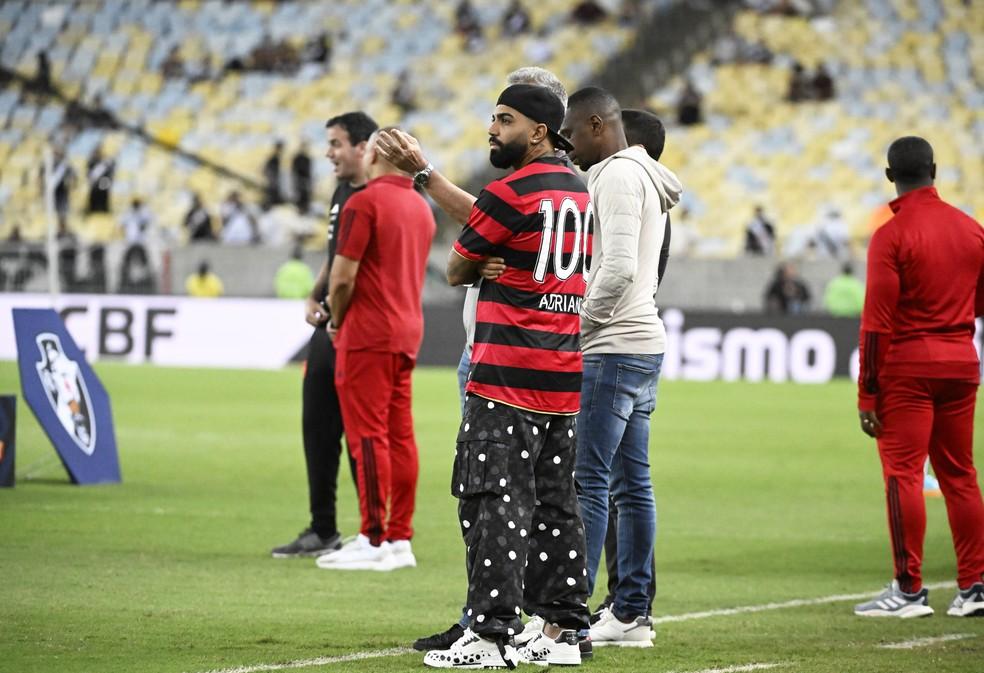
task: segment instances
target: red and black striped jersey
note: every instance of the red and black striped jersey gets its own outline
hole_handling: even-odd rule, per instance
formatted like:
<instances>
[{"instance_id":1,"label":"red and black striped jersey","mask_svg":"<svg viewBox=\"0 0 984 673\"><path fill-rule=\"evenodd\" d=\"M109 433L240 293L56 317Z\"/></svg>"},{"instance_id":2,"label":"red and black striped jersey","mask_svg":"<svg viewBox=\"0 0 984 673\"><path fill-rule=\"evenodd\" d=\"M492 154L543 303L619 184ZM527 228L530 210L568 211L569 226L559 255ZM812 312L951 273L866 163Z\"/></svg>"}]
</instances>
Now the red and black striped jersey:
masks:
<instances>
[{"instance_id":1,"label":"red and black striped jersey","mask_svg":"<svg viewBox=\"0 0 984 673\"><path fill-rule=\"evenodd\" d=\"M585 288L584 274L590 263L593 215L589 194L584 182L560 158L544 157L485 187L475 202L468 221L453 248L464 258L477 261L494 255L505 259L506 271L495 281L482 281L479 298L471 370L466 390L482 397L541 413L572 414L579 411L582 364L579 340L580 324L579 311Z\"/></svg>"}]
</instances>

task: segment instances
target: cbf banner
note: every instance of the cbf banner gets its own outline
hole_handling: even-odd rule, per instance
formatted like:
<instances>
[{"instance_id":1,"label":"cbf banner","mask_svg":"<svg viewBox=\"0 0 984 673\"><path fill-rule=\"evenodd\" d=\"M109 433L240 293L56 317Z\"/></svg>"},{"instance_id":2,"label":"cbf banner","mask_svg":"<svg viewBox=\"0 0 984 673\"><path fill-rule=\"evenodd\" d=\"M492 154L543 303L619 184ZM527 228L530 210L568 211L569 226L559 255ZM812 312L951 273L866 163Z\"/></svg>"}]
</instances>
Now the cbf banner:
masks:
<instances>
[{"instance_id":1,"label":"cbf banner","mask_svg":"<svg viewBox=\"0 0 984 673\"><path fill-rule=\"evenodd\" d=\"M16 397L11 395L0 395L0 487L13 487L15 482L15 451L16 419L15 415L16 405Z\"/></svg>"},{"instance_id":2,"label":"cbf banner","mask_svg":"<svg viewBox=\"0 0 984 673\"><path fill-rule=\"evenodd\" d=\"M121 480L109 397L101 383L86 361L83 354L66 330L60 317L53 309L14 309L13 314L22 391L25 399L54 446L73 483L80 484L115 483Z\"/></svg>"}]
</instances>

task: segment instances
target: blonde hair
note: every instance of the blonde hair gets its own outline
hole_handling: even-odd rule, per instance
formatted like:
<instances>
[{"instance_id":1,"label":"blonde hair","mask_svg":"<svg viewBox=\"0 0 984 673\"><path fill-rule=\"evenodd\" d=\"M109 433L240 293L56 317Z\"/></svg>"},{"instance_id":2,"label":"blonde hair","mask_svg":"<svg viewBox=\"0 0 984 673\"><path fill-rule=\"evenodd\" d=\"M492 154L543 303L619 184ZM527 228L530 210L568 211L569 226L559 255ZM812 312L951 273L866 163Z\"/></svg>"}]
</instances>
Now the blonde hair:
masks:
<instances>
[{"instance_id":1,"label":"blonde hair","mask_svg":"<svg viewBox=\"0 0 984 673\"><path fill-rule=\"evenodd\" d=\"M507 77L507 82L509 85L520 84L528 84L542 86L548 89L560 99L564 107L567 108L568 96L565 87L553 73L543 68L536 66L526 66L518 69L510 73Z\"/></svg>"}]
</instances>

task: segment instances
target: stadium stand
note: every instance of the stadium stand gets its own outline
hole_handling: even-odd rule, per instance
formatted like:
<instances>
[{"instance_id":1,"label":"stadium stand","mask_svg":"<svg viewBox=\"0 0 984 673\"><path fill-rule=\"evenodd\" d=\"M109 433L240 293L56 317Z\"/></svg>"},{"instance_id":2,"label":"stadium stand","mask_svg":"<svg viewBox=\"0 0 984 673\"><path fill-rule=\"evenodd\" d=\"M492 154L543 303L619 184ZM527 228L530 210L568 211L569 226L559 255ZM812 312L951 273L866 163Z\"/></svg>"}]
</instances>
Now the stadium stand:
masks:
<instances>
[{"instance_id":1,"label":"stadium stand","mask_svg":"<svg viewBox=\"0 0 984 673\"><path fill-rule=\"evenodd\" d=\"M984 3L957 0L868 0L838 3L832 14L807 17L745 9L736 16L733 35L695 57L688 71L654 91L647 104L673 119L678 98L688 76L703 94L703 124L671 127L663 160L683 177L687 188L682 206L690 213L686 223L697 230L696 255L733 256L741 252L745 227L756 204L763 204L776 222L782 252L813 255L806 245L824 214L836 208L848 222L856 254L877 222L879 209L894 195L883 175L883 157L890 140L909 132L929 138L937 151L938 187L946 198L980 219L984 211L981 151L984 146L984 40ZM798 61L809 74L822 62L830 71L835 87L833 100L792 102L787 99L791 68Z\"/></svg>"},{"instance_id":2,"label":"stadium stand","mask_svg":"<svg viewBox=\"0 0 984 673\"><path fill-rule=\"evenodd\" d=\"M283 2L230 3L213 0L164 3L149 0L61 3L14 1L0 5L0 64L10 72L34 79L38 54L46 52L56 97L25 80L9 82L0 95L0 237L8 237L16 226L23 240L38 240L44 231L44 213L38 185L42 147L53 134L67 144L67 155L81 179L72 196L72 212L83 210L86 159L97 146L117 161L113 198L118 212L133 197L145 197L158 220L177 242L187 235L179 227L193 191L201 194L213 214L229 192L244 188L260 189L262 164L275 139L285 140L288 158L303 140L320 149L325 118L344 109L364 108L384 123L399 123L424 141L450 177L462 181L487 163L483 127L474 121L487 115L505 72L528 63L532 54L573 86L599 67L631 38L631 29L613 18L592 27L588 37L568 19L570 3L560 0L529 3L531 31L507 39L500 28L508 0L477 3L483 42L471 49L455 31L455 2L344 0L327 3ZM79 105L105 107L126 129L97 128L87 123L65 134ZM104 241L120 235L113 217L93 216L72 226L82 239ZM309 239L313 248L323 244L323 227L304 221L291 209L278 210L284 226L292 233L322 233ZM409 77L416 91L416 107L403 113L390 98L400 77ZM324 204L332 190L329 162L318 158L313 165L317 197Z\"/></svg>"}]
</instances>

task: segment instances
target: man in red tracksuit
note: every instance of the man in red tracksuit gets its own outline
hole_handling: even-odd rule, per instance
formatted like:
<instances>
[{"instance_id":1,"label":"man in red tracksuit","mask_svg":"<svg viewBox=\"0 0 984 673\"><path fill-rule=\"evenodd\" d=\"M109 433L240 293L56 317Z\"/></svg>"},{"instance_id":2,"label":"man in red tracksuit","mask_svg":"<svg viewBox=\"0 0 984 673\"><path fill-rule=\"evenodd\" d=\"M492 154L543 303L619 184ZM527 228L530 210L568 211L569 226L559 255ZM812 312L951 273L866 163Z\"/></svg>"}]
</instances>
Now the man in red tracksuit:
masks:
<instances>
[{"instance_id":1,"label":"man in red tracksuit","mask_svg":"<svg viewBox=\"0 0 984 673\"><path fill-rule=\"evenodd\" d=\"M385 570L416 565L410 544L418 469L418 456L411 411L411 376L423 334L422 293L427 260L436 225L429 205L413 188L412 179L384 159L376 149L377 131L368 141L363 160L369 183L349 199L341 213L335 259L331 271L329 297L332 336L337 350L335 378L350 453L356 461L361 521L360 535L341 550L318 557L317 566L328 569Z\"/></svg>"},{"instance_id":2,"label":"man in red tracksuit","mask_svg":"<svg viewBox=\"0 0 984 673\"><path fill-rule=\"evenodd\" d=\"M947 613L954 616L984 615L984 508L972 454L974 411L981 367L973 344L975 316L984 314L984 230L976 221L941 200L933 185L936 169L930 144L920 137L903 137L889 146L887 175L900 196L890 204L895 216L873 235L868 252L867 287L860 337L859 411L862 431L877 439L886 488L895 577L883 595L855 607L855 615L913 617L932 615L922 583L921 566L926 517L922 488L924 462L928 454L945 498L958 566L958 592Z\"/></svg>"}]
</instances>

